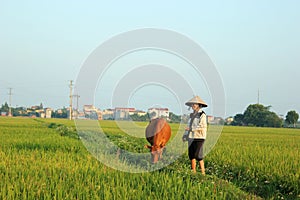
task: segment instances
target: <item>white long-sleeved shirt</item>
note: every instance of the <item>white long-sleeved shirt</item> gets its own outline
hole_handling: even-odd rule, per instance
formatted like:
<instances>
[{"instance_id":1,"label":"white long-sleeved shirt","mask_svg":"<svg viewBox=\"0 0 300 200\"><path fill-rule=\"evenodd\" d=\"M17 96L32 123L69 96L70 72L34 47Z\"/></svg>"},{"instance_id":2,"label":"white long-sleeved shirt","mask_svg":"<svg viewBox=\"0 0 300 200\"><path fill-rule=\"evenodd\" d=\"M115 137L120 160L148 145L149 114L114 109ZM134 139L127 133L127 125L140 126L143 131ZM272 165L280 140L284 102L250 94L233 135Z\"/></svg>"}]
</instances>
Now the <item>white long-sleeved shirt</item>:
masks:
<instances>
[{"instance_id":1,"label":"white long-sleeved shirt","mask_svg":"<svg viewBox=\"0 0 300 200\"><path fill-rule=\"evenodd\" d=\"M200 109L198 112L197 116L194 119L190 128L189 138L194 139L206 139L207 127L207 121L206 114ZM190 126L190 122L191 118L190 117L188 124L188 126ZM200 112L201 113L202 113L200 117L199 119Z\"/></svg>"}]
</instances>

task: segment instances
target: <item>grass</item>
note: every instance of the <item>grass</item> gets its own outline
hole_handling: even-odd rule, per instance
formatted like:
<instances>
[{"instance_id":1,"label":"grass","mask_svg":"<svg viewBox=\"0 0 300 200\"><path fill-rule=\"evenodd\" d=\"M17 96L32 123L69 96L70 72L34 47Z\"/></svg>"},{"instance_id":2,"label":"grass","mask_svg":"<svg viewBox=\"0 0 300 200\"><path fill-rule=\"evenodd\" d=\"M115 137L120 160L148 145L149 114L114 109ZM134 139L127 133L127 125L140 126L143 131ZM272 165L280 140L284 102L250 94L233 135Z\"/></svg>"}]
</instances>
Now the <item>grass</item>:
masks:
<instances>
[{"instance_id":1,"label":"grass","mask_svg":"<svg viewBox=\"0 0 300 200\"><path fill-rule=\"evenodd\" d=\"M231 127L225 127L221 137L217 145L209 155L207 160L210 166L210 173L224 179L229 180L245 190L261 196L265 198L281 198L294 199L299 198L300 190L300 155L299 151L300 147L300 129L268 128Z\"/></svg>"},{"instance_id":2,"label":"grass","mask_svg":"<svg viewBox=\"0 0 300 200\"><path fill-rule=\"evenodd\" d=\"M207 176L203 177L199 174L191 174L189 167L189 161L186 154L167 167L150 173L128 173L115 170L104 165L92 156L78 138L74 136L74 122L68 120L50 119L0 118L0 199L196 199L252 199L295 199L300 198L299 191L300 158L299 154L300 144L300 130L288 129L255 128L243 127L224 127L223 132L216 146L206 157ZM106 134L119 146L133 152L147 152L143 147L146 141L143 137L134 139L118 129L115 121L100 121L101 126ZM178 124L171 124L173 132L178 129ZM138 126L142 129L148 124L139 122Z\"/></svg>"}]
</instances>

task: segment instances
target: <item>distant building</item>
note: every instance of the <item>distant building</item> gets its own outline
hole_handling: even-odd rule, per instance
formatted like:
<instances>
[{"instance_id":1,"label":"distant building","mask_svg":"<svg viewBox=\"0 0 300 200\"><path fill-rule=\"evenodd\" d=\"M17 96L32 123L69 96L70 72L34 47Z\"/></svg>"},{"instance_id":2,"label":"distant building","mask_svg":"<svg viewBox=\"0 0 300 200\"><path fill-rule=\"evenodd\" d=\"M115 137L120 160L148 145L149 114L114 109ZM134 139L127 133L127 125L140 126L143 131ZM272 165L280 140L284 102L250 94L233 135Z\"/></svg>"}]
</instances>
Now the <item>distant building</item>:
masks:
<instances>
[{"instance_id":1,"label":"distant building","mask_svg":"<svg viewBox=\"0 0 300 200\"><path fill-rule=\"evenodd\" d=\"M139 116L142 116L147 115L147 112L141 110L137 110L134 108L121 107L117 107L113 109L106 109L102 111L102 118L105 120L109 120L113 119L118 120L130 120L130 116L135 114Z\"/></svg>"},{"instance_id":2,"label":"distant building","mask_svg":"<svg viewBox=\"0 0 300 200\"><path fill-rule=\"evenodd\" d=\"M143 116L147 115L147 112L140 110L136 110L134 114L137 114L139 116Z\"/></svg>"},{"instance_id":3,"label":"distant building","mask_svg":"<svg viewBox=\"0 0 300 200\"><path fill-rule=\"evenodd\" d=\"M37 109L32 111L34 112L32 113L35 113L36 117L45 118L45 114L43 109Z\"/></svg>"},{"instance_id":4,"label":"distant building","mask_svg":"<svg viewBox=\"0 0 300 200\"><path fill-rule=\"evenodd\" d=\"M78 112L76 118L79 119L86 119L85 114L84 112Z\"/></svg>"},{"instance_id":5,"label":"distant building","mask_svg":"<svg viewBox=\"0 0 300 200\"><path fill-rule=\"evenodd\" d=\"M37 116L41 118L51 118L52 113L52 109L50 108L46 108L42 109L38 106L32 106L31 109L33 110L29 111L31 110L27 110L29 114L29 116L34 116L34 114L36 118ZM32 109L34 108L40 108L38 109Z\"/></svg>"},{"instance_id":6,"label":"distant building","mask_svg":"<svg viewBox=\"0 0 300 200\"><path fill-rule=\"evenodd\" d=\"M234 120L234 118L233 117L229 117L225 119L226 124L228 124L228 125L232 123Z\"/></svg>"},{"instance_id":7,"label":"distant building","mask_svg":"<svg viewBox=\"0 0 300 200\"><path fill-rule=\"evenodd\" d=\"M207 122L210 123L214 121L214 116L208 115L207 116Z\"/></svg>"},{"instance_id":8,"label":"distant building","mask_svg":"<svg viewBox=\"0 0 300 200\"><path fill-rule=\"evenodd\" d=\"M106 109L102 111L102 117L104 120L113 119L114 119L114 109Z\"/></svg>"},{"instance_id":9,"label":"distant building","mask_svg":"<svg viewBox=\"0 0 300 200\"><path fill-rule=\"evenodd\" d=\"M40 106L34 105L36 106L31 106L31 108L29 109L34 110L39 110L40 108Z\"/></svg>"},{"instance_id":10,"label":"distant building","mask_svg":"<svg viewBox=\"0 0 300 200\"><path fill-rule=\"evenodd\" d=\"M45 113L43 112L44 113L40 113L40 118L45 118Z\"/></svg>"},{"instance_id":11,"label":"distant building","mask_svg":"<svg viewBox=\"0 0 300 200\"><path fill-rule=\"evenodd\" d=\"M97 110L97 108L95 106L91 105L84 105L83 110L86 114L87 113L92 112Z\"/></svg>"},{"instance_id":12,"label":"distant building","mask_svg":"<svg viewBox=\"0 0 300 200\"><path fill-rule=\"evenodd\" d=\"M52 109L50 108L45 108L44 110L45 114L45 118L51 118L52 113Z\"/></svg>"},{"instance_id":13,"label":"distant building","mask_svg":"<svg viewBox=\"0 0 300 200\"><path fill-rule=\"evenodd\" d=\"M135 108L127 108L117 107L116 109L115 107L114 114L114 119L117 120L128 120L130 117L129 116L135 113Z\"/></svg>"},{"instance_id":14,"label":"distant building","mask_svg":"<svg viewBox=\"0 0 300 200\"><path fill-rule=\"evenodd\" d=\"M168 121L169 117L169 109L167 108L149 108L148 111L148 113L151 119L154 118L160 118L158 117L166 118Z\"/></svg>"},{"instance_id":15,"label":"distant building","mask_svg":"<svg viewBox=\"0 0 300 200\"><path fill-rule=\"evenodd\" d=\"M208 120L208 122L209 124L222 125L224 124L224 119L220 117L212 117L214 118L210 118L213 120Z\"/></svg>"},{"instance_id":16,"label":"distant building","mask_svg":"<svg viewBox=\"0 0 300 200\"><path fill-rule=\"evenodd\" d=\"M23 116L21 115L26 115L27 113L27 108L23 107L18 107L16 108L19 116L20 115Z\"/></svg>"},{"instance_id":17,"label":"distant building","mask_svg":"<svg viewBox=\"0 0 300 200\"><path fill-rule=\"evenodd\" d=\"M102 114L101 110L97 109L95 106L91 105L84 105L83 110L84 113L86 118L101 120L102 120Z\"/></svg>"}]
</instances>

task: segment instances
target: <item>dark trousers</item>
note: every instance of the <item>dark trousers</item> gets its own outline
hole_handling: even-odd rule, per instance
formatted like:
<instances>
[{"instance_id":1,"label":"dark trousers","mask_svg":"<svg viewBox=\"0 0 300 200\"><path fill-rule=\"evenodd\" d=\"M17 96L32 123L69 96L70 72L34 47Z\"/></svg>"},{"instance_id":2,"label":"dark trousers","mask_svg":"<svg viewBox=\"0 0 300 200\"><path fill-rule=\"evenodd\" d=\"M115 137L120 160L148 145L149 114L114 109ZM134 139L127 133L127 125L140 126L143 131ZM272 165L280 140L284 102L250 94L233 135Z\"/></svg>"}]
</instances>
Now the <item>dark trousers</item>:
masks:
<instances>
[{"instance_id":1,"label":"dark trousers","mask_svg":"<svg viewBox=\"0 0 300 200\"><path fill-rule=\"evenodd\" d=\"M206 140L202 139L189 139L188 143L189 147L188 148L188 152L189 158L190 160L195 159L198 161L203 160L203 149L204 141Z\"/></svg>"}]
</instances>

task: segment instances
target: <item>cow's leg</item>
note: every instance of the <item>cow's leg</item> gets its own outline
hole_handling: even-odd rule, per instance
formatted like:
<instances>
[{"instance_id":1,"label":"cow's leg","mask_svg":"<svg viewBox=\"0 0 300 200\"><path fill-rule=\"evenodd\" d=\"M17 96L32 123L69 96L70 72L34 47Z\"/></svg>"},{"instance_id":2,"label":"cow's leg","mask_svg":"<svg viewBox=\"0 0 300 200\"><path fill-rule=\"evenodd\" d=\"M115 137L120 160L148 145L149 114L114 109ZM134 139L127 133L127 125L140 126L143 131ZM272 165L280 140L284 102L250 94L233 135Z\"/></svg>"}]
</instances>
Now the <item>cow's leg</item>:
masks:
<instances>
[{"instance_id":1,"label":"cow's leg","mask_svg":"<svg viewBox=\"0 0 300 200\"><path fill-rule=\"evenodd\" d=\"M165 147L161 147L159 154L159 159L162 159L163 155L163 152Z\"/></svg>"}]
</instances>

